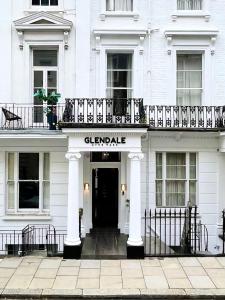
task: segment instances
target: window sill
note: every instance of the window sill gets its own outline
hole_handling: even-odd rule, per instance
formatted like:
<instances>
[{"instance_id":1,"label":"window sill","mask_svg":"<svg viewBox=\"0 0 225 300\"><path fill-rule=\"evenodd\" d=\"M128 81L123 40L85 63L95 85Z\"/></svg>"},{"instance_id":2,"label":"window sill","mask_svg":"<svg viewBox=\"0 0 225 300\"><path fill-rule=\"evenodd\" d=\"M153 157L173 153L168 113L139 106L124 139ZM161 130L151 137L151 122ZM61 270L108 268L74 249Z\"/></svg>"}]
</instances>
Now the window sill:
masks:
<instances>
[{"instance_id":1,"label":"window sill","mask_svg":"<svg viewBox=\"0 0 225 300\"><path fill-rule=\"evenodd\" d=\"M24 11L24 13L28 14L29 13L37 13L43 11L47 12L56 13L62 14L65 12L61 9L63 8L57 7L46 7L48 6L44 7L43 6L39 7L33 7Z\"/></svg>"},{"instance_id":2,"label":"window sill","mask_svg":"<svg viewBox=\"0 0 225 300\"><path fill-rule=\"evenodd\" d=\"M100 14L100 18L103 22L104 21L106 17L132 17L136 22L139 18L139 13L132 11L127 12L121 11L114 11L116 12L110 11L106 11Z\"/></svg>"},{"instance_id":3,"label":"window sill","mask_svg":"<svg viewBox=\"0 0 225 300\"><path fill-rule=\"evenodd\" d=\"M48 215L40 215L22 214L19 214L15 215L7 215L2 218L2 220L7 221L38 221L48 221L52 220L52 217Z\"/></svg>"},{"instance_id":4,"label":"window sill","mask_svg":"<svg viewBox=\"0 0 225 300\"><path fill-rule=\"evenodd\" d=\"M175 21L180 17L183 18L187 17L194 18L205 18L205 22L206 21L208 22L210 19L210 15L207 11L187 10L182 11L180 10L176 10L172 15L172 20Z\"/></svg>"}]
</instances>

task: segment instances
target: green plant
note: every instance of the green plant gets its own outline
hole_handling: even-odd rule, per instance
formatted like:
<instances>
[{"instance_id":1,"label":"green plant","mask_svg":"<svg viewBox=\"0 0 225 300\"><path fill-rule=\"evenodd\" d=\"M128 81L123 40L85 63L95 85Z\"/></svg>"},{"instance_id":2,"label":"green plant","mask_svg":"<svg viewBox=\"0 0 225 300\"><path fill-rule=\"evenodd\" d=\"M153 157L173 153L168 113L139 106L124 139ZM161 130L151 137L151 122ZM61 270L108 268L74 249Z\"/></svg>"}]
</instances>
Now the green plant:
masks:
<instances>
[{"instance_id":1,"label":"green plant","mask_svg":"<svg viewBox=\"0 0 225 300\"><path fill-rule=\"evenodd\" d=\"M47 95L45 89L41 89L37 91L34 95L36 97L40 100L44 102L47 102L48 105L55 105L57 104L59 99L61 96L61 94L54 92L56 91L51 92L51 94Z\"/></svg>"}]
</instances>

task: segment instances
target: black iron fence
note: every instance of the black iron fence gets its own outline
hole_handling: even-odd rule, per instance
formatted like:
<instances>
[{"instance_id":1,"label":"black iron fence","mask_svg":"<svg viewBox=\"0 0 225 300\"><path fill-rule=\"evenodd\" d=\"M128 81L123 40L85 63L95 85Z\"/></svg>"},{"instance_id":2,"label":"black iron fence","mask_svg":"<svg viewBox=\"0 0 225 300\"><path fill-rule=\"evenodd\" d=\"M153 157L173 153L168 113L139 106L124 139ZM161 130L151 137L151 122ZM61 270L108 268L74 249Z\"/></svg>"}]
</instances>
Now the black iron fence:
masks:
<instances>
[{"instance_id":1,"label":"black iron fence","mask_svg":"<svg viewBox=\"0 0 225 300\"><path fill-rule=\"evenodd\" d=\"M54 129L62 128L64 126L69 126L87 124L116 125L127 125L144 126L149 127L151 130L158 129L219 129L225 127L225 106L159 106L150 105L152 106L143 105L143 98L120 99L102 98L74 98L72 99L66 99L66 103L59 103L53 106L43 103L42 105L26 104L0 104L0 129L41 129L45 128Z\"/></svg>"},{"instance_id":2,"label":"black iron fence","mask_svg":"<svg viewBox=\"0 0 225 300\"><path fill-rule=\"evenodd\" d=\"M225 210L223 210L222 213L222 222L221 231L219 235L219 236L222 240L222 255L225 255Z\"/></svg>"},{"instance_id":3,"label":"black iron fence","mask_svg":"<svg viewBox=\"0 0 225 300\"><path fill-rule=\"evenodd\" d=\"M157 209L148 211L150 212L145 211L145 215L144 219L145 225L145 234L144 238L145 256L168 256L191 255L195 255L199 253L207 252L208 248L208 233L206 227L199 222L198 218L199 218L196 206L192 207L191 206L184 209Z\"/></svg>"},{"instance_id":4,"label":"black iron fence","mask_svg":"<svg viewBox=\"0 0 225 300\"><path fill-rule=\"evenodd\" d=\"M14 255L12 256L22 255L22 235L21 231L17 230L1 230L0 235L0 255Z\"/></svg>"}]
</instances>

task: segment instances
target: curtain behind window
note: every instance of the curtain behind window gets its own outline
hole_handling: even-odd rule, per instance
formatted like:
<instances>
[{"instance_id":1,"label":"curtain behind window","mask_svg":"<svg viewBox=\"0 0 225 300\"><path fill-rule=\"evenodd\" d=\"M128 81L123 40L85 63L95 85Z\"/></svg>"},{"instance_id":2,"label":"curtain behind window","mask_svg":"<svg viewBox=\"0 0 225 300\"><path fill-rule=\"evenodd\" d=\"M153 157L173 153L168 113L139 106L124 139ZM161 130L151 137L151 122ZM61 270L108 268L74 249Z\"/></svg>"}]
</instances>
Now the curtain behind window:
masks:
<instances>
[{"instance_id":1,"label":"curtain behind window","mask_svg":"<svg viewBox=\"0 0 225 300\"><path fill-rule=\"evenodd\" d=\"M201 106L202 84L202 54L178 54L177 57L177 105L192 106Z\"/></svg>"},{"instance_id":2,"label":"curtain behind window","mask_svg":"<svg viewBox=\"0 0 225 300\"><path fill-rule=\"evenodd\" d=\"M133 9L133 0L107 0L106 5L106 10L109 11L132 11Z\"/></svg>"},{"instance_id":3,"label":"curtain behind window","mask_svg":"<svg viewBox=\"0 0 225 300\"><path fill-rule=\"evenodd\" d=\"M201 10L202 8L202 0L178 0L177 3L177 9L180 10Z\"/></svg>"}]
</instances>

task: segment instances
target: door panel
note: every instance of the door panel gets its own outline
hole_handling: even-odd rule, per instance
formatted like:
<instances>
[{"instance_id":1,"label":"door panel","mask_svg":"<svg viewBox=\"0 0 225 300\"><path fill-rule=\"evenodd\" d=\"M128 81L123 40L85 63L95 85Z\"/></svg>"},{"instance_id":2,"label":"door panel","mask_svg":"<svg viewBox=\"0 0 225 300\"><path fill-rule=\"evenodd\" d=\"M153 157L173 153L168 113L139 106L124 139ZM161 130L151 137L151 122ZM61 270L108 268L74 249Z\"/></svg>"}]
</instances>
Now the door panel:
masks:
<instances>
[{"instance_id":1,"label":"door panel","mask_svg":"<svg viewBox=\"0 0 225 300\"><path fill-rule=\"evenodd\" d=\"M92 170L92 190L93 210L92 214L93 220L93 227L117 227L118 223L118 169L108 169L100 168Z\"/></svg>"}]
</instances>

